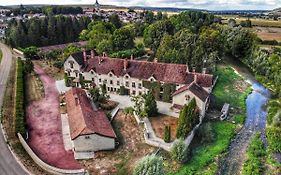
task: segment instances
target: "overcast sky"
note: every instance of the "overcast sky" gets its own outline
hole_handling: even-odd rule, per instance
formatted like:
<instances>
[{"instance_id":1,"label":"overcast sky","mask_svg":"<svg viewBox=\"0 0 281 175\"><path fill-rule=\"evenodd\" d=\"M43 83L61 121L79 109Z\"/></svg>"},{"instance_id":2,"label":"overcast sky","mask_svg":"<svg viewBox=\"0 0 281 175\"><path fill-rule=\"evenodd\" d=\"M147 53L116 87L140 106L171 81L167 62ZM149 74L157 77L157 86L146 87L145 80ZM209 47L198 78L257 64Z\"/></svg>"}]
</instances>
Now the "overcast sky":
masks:
<instances>
[{"instance_id":1,"label":"overcast sky","mask_svg":"<svg viewBox=\"0 0 281 175\"><path fill-rule=\"evenodd\" d=\"M281 7L281 0L99 0L99 4L107 4L125 6L144 6L165 7L198 8L212 10L231 10L235 9L246 10L269 10ZM96 0L56 0L52 1L40 0L1 0L0 5L6 5L29 4L93 4Z\"/></svg>"}]
</instances>

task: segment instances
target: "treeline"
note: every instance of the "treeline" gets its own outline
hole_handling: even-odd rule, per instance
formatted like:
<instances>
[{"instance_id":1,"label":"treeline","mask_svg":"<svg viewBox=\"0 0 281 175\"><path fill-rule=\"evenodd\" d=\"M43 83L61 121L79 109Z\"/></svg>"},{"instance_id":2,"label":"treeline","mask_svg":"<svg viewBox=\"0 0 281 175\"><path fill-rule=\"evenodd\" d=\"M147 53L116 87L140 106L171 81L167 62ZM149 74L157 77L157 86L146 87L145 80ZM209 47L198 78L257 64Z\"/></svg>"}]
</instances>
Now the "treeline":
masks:
<instances>
[{"instance_id":1,"label":"treeline","mask_svg":"<svg viewBox=\"0 0 281 175\"><path fill-rule=\"evenodd\" d=\"M15 134L20 133L24 138L26 134L25 113L25 100L24 81L24 64L22 60L18 59L17 62L16 81L16 102L15 111L16 116L15 125Z\"/></svg>"},{"instance_id":2,"label":"treeline","mask_svg":"<svg viewBox=\"0 0 281 175\"><path fill-rule=\"evenodd\" d=\"M83 9L80 7L62 6L52 6L40 7L26 6L20 5L20 7L19 8L15 8L11 9L11 11L6 13L6 16L10 16L12 14L15 16L27 14L43 13L46 15L51 15L68 14L72 14L74 15L79 14L83 14Z\"/></svg>"},{"instance_id":3,"label":"treeline","mask_svg":"<svg viewBox=\"0 0 281 175\"><path fill-rule=\"evenodd\" d=\"M78 41L79 35L81 31L87 27L91 20L88 17L74 18L62 16L49 16L45 18L33 18L29 20L25 21L19 20L13 20L9 22L8 28L6 32L6 43L13 47L19 47L38 46L36 47L51 45L66 43Z\"/></svg>"},{"instance_id":4,"label":"treeline","mask_svg":"<svg viewBox=\"0 0 281 175\"><path fill-rule=\"evenodd\" d=\"M68 14L74 14L72 15L79 14L83 14L83 9L80 7L63 6L47 6L49 7L44 7L42 11L43 11L44 14L49 15Z\"/></svg>"}]
</instances>

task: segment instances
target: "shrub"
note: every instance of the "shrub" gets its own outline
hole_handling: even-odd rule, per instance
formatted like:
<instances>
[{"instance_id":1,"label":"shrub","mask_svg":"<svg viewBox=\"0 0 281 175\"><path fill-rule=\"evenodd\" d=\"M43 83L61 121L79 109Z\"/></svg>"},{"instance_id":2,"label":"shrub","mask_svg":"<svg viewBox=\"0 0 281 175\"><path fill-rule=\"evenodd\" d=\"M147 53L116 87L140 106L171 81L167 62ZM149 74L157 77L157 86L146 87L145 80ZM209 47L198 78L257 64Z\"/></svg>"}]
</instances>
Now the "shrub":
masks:
<instances>
[{"instance_id":1,"label":"shrub","mask_svg":"<svg viewBox=\"0 0 281 175\"><path fill-rule=\"evenodd\" d=\"M171 126L165 126L164 133L164 140L167 144L168 143L171 141Z\"/></svg>"},{"instance_id":2,"label":"shrub","mask_svg":"<svg viewBox=\"0 0 281 175\"><path fill-rule=\"evenodd\" d=\"M211 125L210 122L209 122L202 124L199 129L197 133L196 133L199 138L201 141L201 143L210 143L214 141L215 137L215 135Z\"/></svg>"},{"instance_id":3,"label":"shrub","mask_svg":"<svg viewBox=\"0 0 281 175\"><path fill-rule=\"evenodd\" d=\"M133 107L126 107L124 110L124 114L127 115L133 115L134 109Z\"/></svg>"},{"instance_id":4,"label":"shrub","mask_svg":"<svg viewBox=\"0 0 281 175\"><path fill-rule=\"evenodd\" d=\"M189 151L185 144L183 139L180 139L178 140L174 143L172 148L171 151L171 157L175 160L181 163L183 163L187 162L189 155Z\"/></svg>"},{"instance_id":5,"label":"shrub","mask_svg":"<svg viewBox=\"0 0 281 175\"><path fill-rule=\"evenodd\" d=\"M150 117L157 115L158 112L157 105L155 98L151 92L147 92L149 93L146 95L145 94L144 110L147 114L149 118Z\"/></svg>"},{"instance_id":6,"label":"shrub","mask_svg":"<svg viewBox=\"0 0 281 175\"><path fill-rule=\"evenodd\" d=\"M24 65L22 60L18 59L17 61L17 65L16 88L16 103L15 108L16 113L15 128L15 132L16 134L19 133L24 137L26 136L25 119L25 108L24 104L25 100L24 89Z\"/></svg>"},{"instance_id":7,"label":"shrub","mask_svg":"<svg viewBox=\"0 0 281 175\"><path fill-rule=\"evenodd\" d=\"M164 172L163 158L155 155L150 155L145 157L139 161L134 169L133 174L134 175L162 175L166 174Z\"/></svg>"},{"instance_id":8,"label":"shrub","mask_svg":"<svg viewBox=\"0 0 281 175\"><path fill-rule=\"evenodd\" d=\"M266 134L269 148L273 151L276 152L281 152L281 128L273 127L268 127L266 131Z\"/></svg>"}]
</instances>

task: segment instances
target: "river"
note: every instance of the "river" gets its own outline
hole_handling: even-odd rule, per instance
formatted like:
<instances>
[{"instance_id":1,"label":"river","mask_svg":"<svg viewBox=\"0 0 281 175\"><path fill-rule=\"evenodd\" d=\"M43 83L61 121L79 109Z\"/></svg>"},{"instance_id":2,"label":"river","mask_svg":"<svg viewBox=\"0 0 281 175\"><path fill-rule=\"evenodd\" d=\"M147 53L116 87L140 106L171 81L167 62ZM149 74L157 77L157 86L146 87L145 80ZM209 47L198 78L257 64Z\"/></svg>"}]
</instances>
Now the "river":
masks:
<instances>
[{"instance_id":1,"label":"river","mask_svg":"<svg viewBox=\"0 0 281 175\"><path fill-rule=\"evenodd\" d=\"M270 91L262 85L257 81L255 79L252 75L248 70L248 69L240 65L234 63L232 65L236 71L248 81L252 86L253 91L249 95L246 100L246 118L245 123L243 127L232 142L230 146L229 151L219 170L218 174L223 175L239 175L245 158L247 147L251 139L257 132L261 132L263 141L266 145L265 129L266 125L266 119L267 115L266 106L267 103L270 98Z\"/></svg>"}]
</instances>

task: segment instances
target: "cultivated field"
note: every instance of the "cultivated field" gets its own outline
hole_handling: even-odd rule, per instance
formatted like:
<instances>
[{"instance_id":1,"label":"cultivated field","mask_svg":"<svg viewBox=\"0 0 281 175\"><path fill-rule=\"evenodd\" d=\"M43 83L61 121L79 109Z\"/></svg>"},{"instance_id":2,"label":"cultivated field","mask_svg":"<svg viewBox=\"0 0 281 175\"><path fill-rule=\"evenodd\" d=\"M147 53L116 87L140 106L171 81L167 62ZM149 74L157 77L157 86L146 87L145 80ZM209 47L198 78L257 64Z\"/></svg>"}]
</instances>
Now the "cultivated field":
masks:
<instances>
[{"instance_id":1,"label":"cultivated field","mask_svg":"<svg viewBox=\"0 0 281 175\"><path fill-rule=\"evenodd\" d=\"M271 20L267 19L251 18L249 19L252 21L252 25L254 26L265 27L281 27L281 21ZM248 19L244 17L232 16L234 15L230 15L228 16L222 16L223 20L222 22L225 23L227 23L230 18L231 20L231 18L236 20L237 24L238 24L242 21L244 21Z\"/></svg>"},{"instance_id":2,"label":"cultivated field","mask_svg":"<svg viewBox=\"0 0 281 175\"><path fill-rule=\"evenodd\" d=\"M265 27L255 27L255 30L259 38L261 38L263 40L276 40L280 42L281 40L281 28Z\"/></svg>"}]
</instances>

